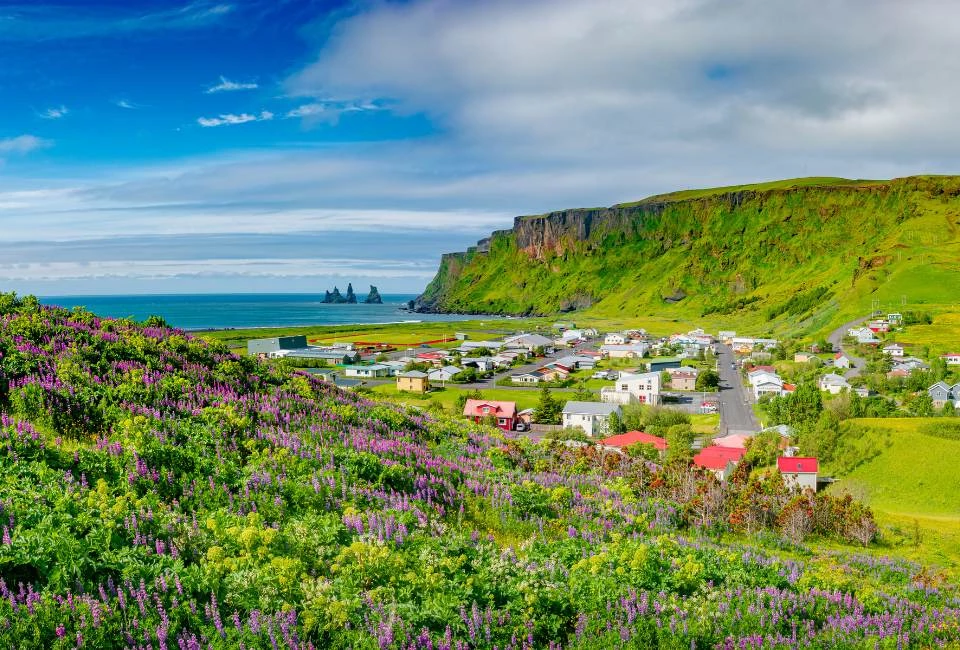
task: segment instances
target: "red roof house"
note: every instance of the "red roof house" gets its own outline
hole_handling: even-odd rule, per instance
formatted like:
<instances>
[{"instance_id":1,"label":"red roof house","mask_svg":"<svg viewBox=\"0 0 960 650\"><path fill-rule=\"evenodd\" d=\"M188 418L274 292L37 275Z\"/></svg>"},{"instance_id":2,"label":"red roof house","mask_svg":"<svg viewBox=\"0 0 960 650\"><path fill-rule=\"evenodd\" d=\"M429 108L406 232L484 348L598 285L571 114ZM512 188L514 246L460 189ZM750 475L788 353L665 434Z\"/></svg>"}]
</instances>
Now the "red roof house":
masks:
<instances>
[{"instance_id":1,"label":"red roof house","mask_svg":"<svg viewBox=\"0 0 960 650\"><path fill-rule=\"evenodd\" d=\"M693 459L694 464L699 467L713 471L721 481L727 477L729 471L741 460L746 452L744 448L739 448L715 446L710 446L702 449Z\"/></svg>"},{"instance_id":2,"label":"red roof house","mask_svg":"<svg viewBox=\"0 0 960 650\"><path fill-rule=\"evenodd\" d=\"M777 462L778 469L782 476L785 484L789 486L798 488L801 490L810 489L815 492L817 487L818 459L814 457L778 457Z\"/></svg>"},{"instance_id":3,"label":"red roof house","mask_svg":"<svg viewBox=\"0 0 960 650\"><path fill-rule=\"evenodd\" d=\"M658 450L663 451L667 449L667 443L665 439L654 435L638 431L632 431L627 433L611 436L602 440L598 444L615 447L622 448L635 444L651 444Z\"/></svg>"},{"instance_id":4,"label":"red roof house","mask_svg":"<svg viewBox=\"0 0 960 650\"><path fill-rule=\"evenodd\" d=\"M505 431L513 431L517 413L515 402L468 399L464 407L463 415L472 419L478 424L486 418L495 418L497 427Z\"/></svg>"}]
</instances>

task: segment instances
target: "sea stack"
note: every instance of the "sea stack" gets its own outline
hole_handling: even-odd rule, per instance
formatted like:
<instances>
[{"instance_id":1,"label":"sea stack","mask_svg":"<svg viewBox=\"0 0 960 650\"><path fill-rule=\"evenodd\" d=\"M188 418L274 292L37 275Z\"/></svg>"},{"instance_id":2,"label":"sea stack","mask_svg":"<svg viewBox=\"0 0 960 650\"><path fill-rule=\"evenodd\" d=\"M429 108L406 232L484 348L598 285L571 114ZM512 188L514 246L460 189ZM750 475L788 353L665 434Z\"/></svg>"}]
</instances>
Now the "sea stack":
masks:
<instances>
[{"instance_id":1,"label":"sea stack","mask_svg":"<svg viewBox=\"0 0 960 650\"><path fill-rule=\"evenodd\" d=\"M370 284L370 289L367 297L364 302L366 304L383 304L382 297L381 297L376 286Z\"/></svg>"}]
</instances>

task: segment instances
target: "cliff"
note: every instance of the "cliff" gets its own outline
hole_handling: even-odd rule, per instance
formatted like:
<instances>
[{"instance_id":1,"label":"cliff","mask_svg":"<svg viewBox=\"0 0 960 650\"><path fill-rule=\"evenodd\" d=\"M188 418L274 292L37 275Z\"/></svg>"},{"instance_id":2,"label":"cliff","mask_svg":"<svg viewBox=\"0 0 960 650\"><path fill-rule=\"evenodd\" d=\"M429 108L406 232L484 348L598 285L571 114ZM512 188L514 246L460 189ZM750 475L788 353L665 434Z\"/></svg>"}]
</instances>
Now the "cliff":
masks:
<instances>
[{"instance_id":1,"label":"cliff","mask_svg":"<svg viewBox=\"0 0 960 650\"><path fill-rule=\"evenodd\" d=\"M802 179L730 188L686 191L604 208L573 209L516 218L511 230L498 231L465 252L443 254L437 274L414 304L416 310L527 315L589 309L597 315L651 314L703 315L745 312L772 318L807 318L821 307L870 303L875 299L903 302L901 291L925 280L917 274L925 254L928 277L943 289L932 299L948 301L960 291L957 245L960 177L913 177L888 181L856 181L828 178ZM803 314L779 307L807 291L820 301Z\"/></svg>"}]
</instances>

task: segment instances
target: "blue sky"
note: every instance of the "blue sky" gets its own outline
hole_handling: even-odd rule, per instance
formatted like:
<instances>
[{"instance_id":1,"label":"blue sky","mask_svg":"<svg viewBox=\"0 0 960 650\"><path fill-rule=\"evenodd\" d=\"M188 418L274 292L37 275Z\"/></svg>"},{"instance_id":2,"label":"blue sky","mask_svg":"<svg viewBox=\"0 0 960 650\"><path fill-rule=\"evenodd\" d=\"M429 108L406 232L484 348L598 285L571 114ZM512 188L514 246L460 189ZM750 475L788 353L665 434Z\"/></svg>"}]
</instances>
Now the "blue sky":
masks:
<instances>
[{"instance_id":1,"label":"blue sky","mask_svg":"<svg viewBox=\"0 0 960 650\"><path fill-rule=\"evenodd\" d=\"M811 175L884 178L907 174L956 172L959 147L957 8L939 1L861 3L841 0L813 13L801 2L768 3L757 0L652 0L642 3L602 0L219 1L10 3L0 2L0 288L43 294L245 291L318 291L337 283L376 284L384 291L419 291L432 275L442 252L461 249L492 230L509 226L513 215L586 205L607 205L673 189Z\"/></svg>"}]
</instances>

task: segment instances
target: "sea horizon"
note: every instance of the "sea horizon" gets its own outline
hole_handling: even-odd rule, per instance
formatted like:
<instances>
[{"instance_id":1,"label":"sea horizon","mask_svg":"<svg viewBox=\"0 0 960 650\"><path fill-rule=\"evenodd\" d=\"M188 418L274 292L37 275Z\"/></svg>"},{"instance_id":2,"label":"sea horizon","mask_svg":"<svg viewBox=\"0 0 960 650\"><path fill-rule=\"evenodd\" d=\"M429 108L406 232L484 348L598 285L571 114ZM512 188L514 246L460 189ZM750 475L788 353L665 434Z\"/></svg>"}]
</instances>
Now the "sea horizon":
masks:
<instances>
[{"instance_id":1,"label":"sea horizon","mask_svg":"<svg viewBox=\"0 0 960 650\"><path fill-rule=\"evenodd\" d=\"M41 304L71 308L80 306L103 317L123 318L127 317L142 321L152 315L161 316L171 326L190 331L340 325L367 325L409 322L442 322L495 317L487 315L447 314L423 314L411 312L402 308L419 294L412 293L381 294L383 304L350 303L337 304L323 303L324 293L245 293L186 293L59 295L37 296ZM366 293L358 294L359 301L366 297Z\"/></svg>"}]
</instances>

